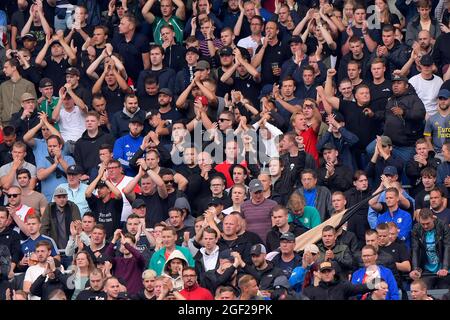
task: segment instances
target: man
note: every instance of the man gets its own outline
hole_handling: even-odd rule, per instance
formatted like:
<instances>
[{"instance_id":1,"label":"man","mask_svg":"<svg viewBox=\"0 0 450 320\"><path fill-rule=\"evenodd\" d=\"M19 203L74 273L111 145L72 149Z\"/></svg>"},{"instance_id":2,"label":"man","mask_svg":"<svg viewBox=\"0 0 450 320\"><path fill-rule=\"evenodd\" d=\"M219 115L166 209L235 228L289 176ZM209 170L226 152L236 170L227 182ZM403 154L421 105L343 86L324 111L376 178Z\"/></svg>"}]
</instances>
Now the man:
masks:
<instances>
[{"instance_id":1,"label":"man","mask_svg":"<svg viewBox=\"0 0 450 320\"><path fill-rule=\"evenodd\" d=\"M136 116L140 117L142 119L146 119L146 113L139 106L138 99L136 95L132 94L127 94L124 101L124 106L122 111L119 111L114 114L111 120L111 133L116 139L128 134L129 130L129 125L130 119Z\"/></svg>"},{"instance_id":2,"label":"man","mask_svg":"<svg viewBox=\"0 0 450 320\"><path fill-rule=\"evenodd\" d=\"M275 83L279 81L281 73L281 61L285 61L290 58L290 51L278 38L279 29L278 24L274 21L269 21L265 27L265 35L264 42L259 46L253 59L252 60L252 66L256 68L261 67L261 73L262 83Z\"/></svg>"},{"instance_id":3,"label":"man","mask_svg":"<svg viewBox=\"0 0 450 320\"><path fill-rule=\"evenodd\" d=\"M250 20L247 16L247 23L250 27L250 33L246 38L243 31L239 30L239 34L236 33L236 28L238 28L238 23L236 25L234 34L241 37L237 44L238 47L241 47L247 50L252 58L255 56L258 47L263 43L264 39L263 34L262 36L262 31L264 27L264 21L262 17L258 15L254 15ZM244 2L244 8L253 4L249 2ZM240 14L242 15L243 10ZM238 22L239 22L240 18L239 17ZM247 13L247 9L245 12Z\"/></svg>"},{"instance_id":4,"label":"man","mask_svg":"<svg viewBox=\"0 0 450 320\"><path fill-rule=\"evenodd\" d=\"M247 230L254 232L265 242L267 234L271 227L271 223L270 212L277 204L275 201L265 198L263 192L263 187L260 181L254 178L249 184L249 190L251 197L251 199L244 202L241 207L243 217L244 217L247 223Z\"/></svg>"},{"instance_id":5,"label":"man","mask_svg":"<svg viewBox=\"0 0 450 320\"><path fill-rule=\"evenodd\" d=\"M102 256L106 250L106 245L105 241L106 237L106 232L105 227L101 224L96 224L94 227L90 236L90 244L84 247L84 249L91 257L95 264L99 264L102 260L104 262L107 257Z\"/></svg>"},{"instance_id":6,"label":"man","mask_svg":"<svg viewBox=\"0 0 450 320\"><path fill-rule=\"evenodd\" d=\"M137 81L140 71L146 69L150 68L149 50L150 52L149 43L144 35L137 33L136 29L137 23L136 17L132 13L127 13L120 19L119 30L119 34L116 34L112 41L112 45L116 52L120 54L124 59L123 63L126 69L127 74L135 82Z\"/></svg>"},{"instance_id":7,"label":"man","mask_svg":"<svg viewBox=\"0 0 450 320\"><path fill-rule=\"evenodd\" d=\"M375 286L373 283L359 284L353 284L346 280L341 280L336 277L336 271L332 262L326 261L319 264L319 275L320 281L317 287L313 286L306 287L302 292L307 297L311 300L347 300L351 297L359 294L363 294L375 290L379 288L379 283L375 282Z\"/></svg>"},{"instance_id":8,"label":"man","mask_svg":"<svg viewBox=\"0 0 450 320\"><path fill-rule=\"evenodd\" d=\"M137 294L131 299L133 300L156 300L157 298L157 294L156 296L155 292L156 272L152 270L148 269L142 273L142 280L143 286L144 288Z\"/></svg>"},{"instance_id":9,"label":"man","mask_svg":"<svg viewBox=\"0 0 450 320\"><path fill-rule=\"evenodd\" d=\"M98 269L95 269L89 273L89 287L82 291L78 294L76 300L82 301L89 300L106 300L106 293L103 289L104 277L102 272Z\"/></svg>"},{"instance_id":10,"label":"man","mask_svg":"<svg viewBox=\"0 0 450 320\"><path fill-rule=\"evenodd\" d=\"M241 235L238 235L239 223L239 219L236 215L230 214L225 216L223 220L223 232L221 237L218 242L219 247L227 248L231 250L239 253L242 258L247 263L251 263L250 251L251 251L252 244Z\"/></svg>"},{"instance_id":11,"label":"man","mask_svg":"<svg viewBox=\"0 0 450 320\"><path fill-rule=\"evenodd\" d=\"M30 289L34 281L41 275L46 271L50 264L54 264L53 258L51 258L51 244L46 241L41 241L36 244L36 250L35 250L37 257L37 264L29 267L25 274L23 285L23 291L29 294L29 300L40 300L40 297L30 294Z\"/></svg>"},{"instance_id":12,"label":"man","mask_svg":"<svg viewBox=\"0 0 450 320\"><path fill-rule=\"evenodd\" d=\"M86 125L86 129L75 144L74 158L76 163L80 166L83 171L83 174L90 176L92 170L97 167L100 159L99 158L100 147L105 144L112 145L114 144L114 138L109 134L103 132L103 130L99 130L100 126L100 115L94 111L89 111L86 116L85 125ZM91 175L91 179L95 178Z\"/></svg>"},{"instance_id":13,"label":"man","mask_svg":"<svg viewBox=\"0 0 450 320\"><path fill-rule=\"evenodd\" d=\"M32 164L25 161L25 158L27 154L26 150L27 148L25 144L20 141L18 141L13 144L11 155L12 153L12 161L0 167L0 182L3 188L6 189L10 188L13 185L18 185L16 174L16 171L22 169L26 169L30 172L31 176L31 180L30 185L33 190L36 185L37 180L36 171L36 167Z\"/></svg>"},{"instance_id":14,"label":"man","mask_svg":"<svg viewBox=\"0 0 450 320\"><path fill-rule=\"evenodd\" d=\"M239 298L239 300L259 300L258 296L259 288L259 287L256 280L253 276L249 275L244 275L239 279L238 286L241 292L241 294Z\"/></svg>"},{"instance_id":15,"label":"man","mask_svg":"<svg viewBox=\"0 0 450 320\"><path fill-rule=\"evenodd\" d=\"M194 266L194 261L191 254L187 248L176 245L177 234L175 229L172 227L165 227L162 232L162 236L163 248L155 252L152 257L149 263L149 268L155 271L158 275L162 275L164 265L171 253L177 250L181 252L184 256L188 262L189 266Z\"/></svg>"},{"instance_id":16,"label":"man","mask_svg":"<svg viewBox=\"0 0 450 320\"><path fill-rule=\"evenodd\" d=\"M388 293L385 300L399 300L398 288L397 283L393 275L391 270L380 265L375 264L378 256L376 250L373 246L367 245L361 251L362 259L364 263L364 268L358 269L352 274L352 278L351 282L354 284L361 284L370 283L373 279L380 278L385 280L388 284ZM363 295L360 299L365 300L367 297Z\"/></svg>"},{"instance_id":17,"label":"man","mask_svg":"<svg viewBox=\"0 0 450 320\"><path fill-rule=\"evenodd\" d=\"M195 231L193 227L187 226L185 224L186 215L181 209L177 208L170 208L168 211L170 225L175 228L175 229L177 233L177 239L176 244L180 246L182 245L185 240L187 235L190 239L195 233Z\"/></svg>"},{"instance_id":18,"label":"man","mask_svg":"<svg viewBox=\"0 0 450 320\"><path fill-rule=\"evenodd\" d=\"M349 52L342 57L337 74L337 79L339 84L343 79L348 78L347 71L347 66L350 61L355 61L359 63L361 67L362 72L361 77L366 80L368 68L370 57L369 53L364 46L364 41L356 35L352 35L348 40L349 46Z\"/></svg>"},{"instance_id":19,"label":"man","mask_svg":"<svg viewBox=\"0 0 450 320\"><path fill-rule=\"evenodd\" d=\"M450 231L448 225L444 225L440 220L435 218L433 213L430 209L422 208L419 214L419 222L414 227L412 234L412 270L409 274L411 279L415 280L422 279L426 284L427 288L434 289L448 288L450 281L450 276L448 275L449 261L448 250L450 250Z\"/></svg>"},{"instance_id":20,"label":"man","mask_svg":"<svg viewBox=\"0 0 450 320\"><path fill-rule=\"evenodd\" d=\"M181 94L189 85L193 81L194 77L194 73L196 70L197 63L201 55L199 50L194 47L189 47L185 53L185 65L182 69L178 71L176 76L175 83L174 91L176 95ZM146 80L145 83L145 90L147 94L148 92L147 87L148 85ZM157 80L156 83L157 85Z\"/></svg>"},{"instance_id":21,"label":"man","mask_svg":"<svg viewBox=\"0 0 450 320\"><path fill-rule=\"evenodd\" d=\"M323 261L334 262L337 268L337 272L341 275L345 277L351 270L353 266L353 258L351 254L350 248L346 245L337 243L337 234L336 230L333 226L327 225L322 230L322 239L318 246L320 253L320 260Z\"/></svg>"},{"instance_id":22,"label":"man","mask_svg":"<svg viewBox=\"0 0 450 320\"><path fill-rule=\"evenodd\" d=\"M434 213L436 217L442 221L445 225L449 225L450 227L450 210L448 207L448 198L444 195L444 191L440 188L436 187L431 190L429 194L430 196L430 207L431 209Z\"/></svg>"},{"instance_id":23,"label":"man","mask_svg":"<svg viewBox=\"0 0 450 320\"><path fill-rule=\"evenodd\" d=\"M27 216L31 215L35 213L34 209L26 205L22 204L21 193L22 193L20 188L16 186L13 186L8 189L4 190L8 201L7 206L11 220L14 222L13 227L14 231L20 234L23 240L27 238L24 236L29 236L28 230L25 221Z\"/></svg>"},{"instance_id":24,"label":"man","mask_svg":"<svg viewBox=\"0 0 450 320\"><path fill-rule=\"evenodd\" d=\"M391 187L386 190L385 201L387 202L379 203L375 201L377 200L371 199L368 204L377 212L382 213L377 220L376 225L383 223L391 222L391 221L396 223L400 230L399 237L400 240L405 241L406 246L410 247L411 243L411 239L412 219L410 213L407 212L399 208L399 191L395 188Z\"/></svg>"},{"instance_id":25,"label":"man","mask_svg":"<svg viewBox=\"0 0 450 320\"><path fill-rule=\"evenodd\" d=\"M21 107L19 111L15 113L11 116L10 124L15 127L15 131L19 139L22 139L23 135L29 130L40 122L39 116L36 107L36 101L35 97L31 94L26 92L22 95L20 99L21 103L20 105Z\"/></svg>"},{"instance_id":26,"label":"man","mask_svg":"<svg viewBox=\"0 0 450 320\"><path fill-rule=\"evenodd\" d=\"M424 281L419 279L420 280L414 280L411 284L411 296L412 300L417 301L426 300L424 301L433 300L435 299L433 297L428 295L427 292L427 285Z\"/></svg>"},{"instance_id":27,"label":"man","mask_svg":"<svg viewBox=\"0 0 450 320\"><path fill-rule=\"evenodd\" d=\"M202 246L194 257L195 263L195 267L196 273L200 275L199 281L200 285L204 283L204 273L210 270L215 270L219 265L219 247L217 243L220 237L218 231L208 226L207 228L202 228L201 235Z\"/></svg>"},{"instance_id":28,"label":"man","mask_svg":"<svg viewBox=\"0 0 450 320\"><path fill-rule=\"evenodd\" d=\"M107 239L112 239L114 231L120 228L120 218L123 207L123 200L121 192L112 182L107 179L106 170L105 166L102 165L97 176L89 185L85 192L86 199L92 212L95 213L96 221L104 225ZM94 189L97 189L97 195L93 194Z\"/></svg>"},{"instance_id":29,"label":"man","mask_svg":"<svg viewBox=\"0 0 450 320\"><path fill-rule=\"evenodd\" d=\"M70 234L68 242L65 251L66 256L74 256L75 252L78 251L83 250L91 245L91 236L95 227L96 223L94 214L90 212L86 212L86 214L82 217L82 221L75 221L70 224Z\"/></svg>"},{"instance_id":30,"label":"man","mask_svg":"<svg viewBox=\"0 0 450 320\"><path fill-rule=\"evenodd\" d=\"M215 296L215 300L236 300L236 295L235 290L233 287L229 286L221 286L217 288ZM247 2L245 3L250 3L248 2Z\"/></svg>"},{"instance_id":31,"label":"man","mask_svg":"<svg viewBox=\"0 0 450 320\"><path fill-rule=\"evenodd\" d=\"M81 48L85 42L88 38L92 37L93 31L93 21L92 17L89 22L87 17L96 16L97 22L100 19L99 14L95 8L89 8L93 11L89 12L87 6L81 5L77 5L75 8L73 16L74 16L74 21L71 29L68 33L66 31L65 40L68 44L72 40L76 48ZM86 1L83 2L87 5Z\"/></svg>"},{"instance_id":32,"label":"man","mask_svg":"<svg viewBox=\"0 0 450 320\"><path fill-rule=\"evenodd\" d=\"M447 187L447 191L450 191L450 142L446 142L442 147L443 159L442 163L438 166L437 171L437 184L440 185Z\"/></svg>"},{"instance_id":33,"label":"man","mask_svg":"<svg viewBox=\"0 0 450 320\"><path fill-rule=\"evenodd\" d=\"M106 278L104 282L104 290L106 294L106 300L118 300L120 287L121 285L119 281L116 277L111 276L111 277Z\"/></svg>"},{"instance_id":34,"label":"man","mask_svg":"<svg viewBox=\"0 0 450 320\"><path fill-rule=\"evenodd\" d=\"M324 162L324 166L320 167L318 171L318 184L327 187L330 191L332 193L336 191L341 191L343 192L351 188L352 184L352 169L338 162L339 153L336 146L330 143L328 143L323 146L322 150Z\"/></svg>"},{"instance_id":35,"label":"man","mask_svg":"<svg viewBox=\"0 0 450 320\"><path fill-rule=\"evenodd\" d=\"M301 261L301 257L298 253L294 252L295 244L295 235L290 232L286 232L281 235L280 240L280 245L279 249L280 253L274 256L271 260L274 266L280 268L283 272L287 279L289 279L293 270Z\"/></svg>"},{"instance_id":36,"label":"man","mask_svg":"<svg viewBox=\"0 0 450 320\"><path fill-rule=\"evenodd\" d=\"M42 219L41 234L49 236L56 241L58 249L65 249L70 235L70 231L69 229L71 221L81 220L79 209L74 203L68 200L68 194L66 190L62 188L57 188L54 193L54 202L49 202Z\"/></svg>"},{"instance_id":37,"label":"man","mask_svg":"<svg viewBox=\"0 0 450 320\"><path fill-rule=\"evenodd\" d=\"M3 126L10 121L12 115L20 110L20 97L25 93L30 93L36 100L36 93L34 85L29 81L21 77L18 69L19 67L19 62L15 59L9 59L4 63L3 72L9 80L3 82L0 86L0 108L1 112L0 116L0 120Z\"/></svg>"},{"instance_id":38,"label":"man","mask_svg":"<svg viewBox=\"0 0 450 320\"><path fill-rule=\"evenodd\" d=\"M175 37L176 36L175 29L174 25L167 25L162 27L160 32L162 40L162 46L164 50L164 58L163 63L164 67L172 69L176 72L178 72L185 66L186 62L184 59L186 51L185 47L180 44L177 44Z\"/></svg>"},{"instance_id":39,"label":"man","mask_svg":"<svg viewBox=\"0 0 450 320\"><path fill-rule=\"evenodd\" d=\"M288 223L288 212L287 208L281 205L278 205L271 209L272 226L273 224L272 230L268 232L266 239L267 248L269 252L274 251L280 247L280 237L284 234L288 233L292 233L296 237L300 235L306 231L306 228L294 223Z\"/></svg>"},{"instance_id":40,"label":"man","mask_svg":"<svg viewBox=\"0 0 450 320\"><path fill-rule=\"evenodd\" d=\"M319 211L320 215L320 220L324 221L331 216L331 212L333 211L331 200L331 194L327 187L317 185L317 175L315 170L310 169L306 169L301 172L300 177L302 186L295 191L299 193L305 197L307 207L308 206L315 207Z\"/></svg>"},{"instance_id":41,"label":"man","mask_svg":"<svg viewBox=\"0 0 450 320\"><path fill-rule=\"evenodd\" d=\"M16 175L19 186L22 191L22 203L34 209L35 212L38 213L43 214L48 203L45 197L42 193L32 190L30 186L31 176L30 172L26 169L18 169Z\"/></svg>"},{"instance_id":42,"label":"man","mask_svg":"<svg viewBox=\"0 0 450 320\"><path fill-rule=\"evenodd\" d=\"M150 68L146 68L139 73L139 77L137 81L137 91L139 95L145 92L144 85L145 78L150 76L154 76L158 79L158 83L160 88L168 88L173 91L174 87L176 74L174 70L163 66L163 62L164 58L164 50L162 46L156 45L150 46L150 60L151 64Z\"/></svg>"},{"instance_id":43,"label":"man","mask_svg":"<svg viewBox=\"0 0 450 320\"><path fill-rule=\"evenodd\" d=\"M10 218L8 209L0 205L0 246L8 252L8 254L11 258L9 267L8 265L4 266L10 268L6 271L2 265L2 273L3 279L9 279L14 277L14 271L20 262L21 252L21 248L20 237L17 232L8 226L8 221ZM7 274L3 274L5 272Z\"/></svg>"},{"instance_id":44,"label":"man","mask_svg":"<svg viewBox=\"0 0 450 320\"><path fill-rule=\"evenodd\" d=\"M376 113L384 110L389 98L392 96L392 84L390 80L386 79L385 75L386 73L386 62L383 58L377 57L370 62L370 70L373 80L369 83L371 102L372 111ZM380 127L377 133L381 133L381 129Z\"/></svg>"},{"instance_id":45,"label":"man","mask_svg":"<svg viewBox=\"0 0 450 320\"><path fill-rule=\"evenodd\" d=\"M214 300L214 299L210 291L204 288L199 286L197 282L197 274L195 268L191 267L187 267L182 270L182 275L184 286L183 290L180 291L180 294L187 300Z\"/></svg>"},{"instance_id":46,"label":"man","mask_svg":"<svg viewBox=\"0 0 450 320\"><path fill-rule=\"evenodd\" d=\"M429 117L426 121L424 132L424 136L428 146L429 150L434 150L437 154L441 154L443 145L449 138L442 134L442 130L449 127L448 123L450 118L450 100L449 102L450 95L450 91L446 89L442 89L438 91L437 100L437 112Z\"/></svg>"},{"instance_id":47,"label":"man","mask_svg":"<svg viewBox=\"0 0 450 320\"><path fill-rule=\"evenodd\" d=\"M161 87L160 88L158 92L158 111L160 115L162 120L170 120L174 122L181 119L182 117L181 113L175 108L172 108L173 97L173 93L172 92L169 88Z\"/></svg>"},{"instance_id":48,"label":"man","mask_svg":"<svg viewBox=\"0 0 450 320\"><path fill-rule=\"evenodd\" d=\"M433 67L434 63L432 57L429 55L424 55L420 60L420 74L414 76L408 81L414 88L417 95L422 101L424 105L426 112L426 116L427 118L437 113L437 97L443 82L442 78L438 76L433 74Z\"/></svg>"},{"instance_id":49,"label":"man","mask_svg":"<svg viewBox=\"0 0 450 320\"><path fill-rule=\"evenodd\" d=\"M41 190L49 202L51 202L53 197L53 193L58 185L67 182L66 174L68 167L75 164L74 160L71 156L63 155L62 149L63 145L62 139L58 136L52 135L47 140L47 147L48 153L45 158L37 159L37 176L41 183Z\"/></svg>"},{"instance_id":50,"label":"man","mask_svg":"<svg viewBox=\"0 0 450 320\"><path fill-rule=\"evenodd\" d=\"M404 44L395 39L395 28L391 25L387 24L382 27L382 41L380 45L378 45L372 56L375 56L380 58L384 58L386 62L386 70L389 79L394 70L400 70L407 62L410 56L410 49Z\"/></svg>"},{"instance_id":51,"label":"man","mask_svg":"<svg viewBox=\"0 0 450 320\"><path fill-rule=\"evenodd\" d=\"M130 176L135 176L136 172L130 165L130 161L133 157L140 147L143 141L144 137L140 136L144 128L144 120L145 118L140 115L134 115L129 121L128 126L129 130L128 134L124 135L115 141L113 150L114 158L119 161L122 166L123 166L125 175Z\"/></svg>"},{"instance_id":52,"label":"man","mask_svg":"<svg viewBox=\"0 0 450 320\"><path fill-rule=\"evenodd\" d=\"M57 186L58 189L60 187L65 189L68 193L68 200L76 204L80 212L82 218L86 212L90 211L85 195L85 192L88 186L80 181L83 171L81 167L77 165L72 165L67 168L67 183L63 183Z\"/></svg>"},{"instance_id":53,"label":"man","mask_svg":"<svg viewBox=\"0 0 450 320\"><path fill-rule=\"evenodd\" d=\"M273 90L273 94L276 102L277 109L281 115L282 115L286 122L288 122L292 114L294 114L298 111L300 111L301 99L297 98L295 94L296 90L295 80L292 77L288 76L282 80L280 90L277 90L279 86L274 86Z\"/></svg>"},{"instance_id":54,"label":"man","mask_svg":"<svg viewBox=\"0 0 450 320\"><path fill-rule=\"evenodd\" d=\"M436 181L437 173L435 169L431 168L424 168L421 172L420 179L421 183L420 184L422 190L416 194L415 199L415 203L414 220L418 220L418 214L421 208L430 208L430 191L436 187Z\"/></svg>"},{"instance_id":55,"label":"man","mask_svg":"<svg viewBox=\"0 0 450 320\"><path fill-rule=\"evenodd\" d=\"M143 16L147 22L153 26L153 38L156 44L160 45L164 44L164 40L161 33L163 27L169 25L173 26L176 37L178 43L182 43L183 39L183 35L184 21L186 17L186 12L185 5L183 1L177 0L165 0L161 1L160 5L161 11L161 16L154 15L151 11L152 7L155 3L155 0L151 0L146 2L141 11ZM176 6L176 12L175 9L174 3Z\"/></svg>"},{"instance_id":56,"label":"man","mask_svg":"<svg viewBox=\"0 0 450 320\"><path fill-rule=\"evenodd\" d=\"M3 141L0 145L0 166L2 166L12 161L12 158L11 153L13 145L17 140L17 136L14 127L10 125L6 126L5 125L2 129L3 137Z\"/></svg>"}]
</instances>

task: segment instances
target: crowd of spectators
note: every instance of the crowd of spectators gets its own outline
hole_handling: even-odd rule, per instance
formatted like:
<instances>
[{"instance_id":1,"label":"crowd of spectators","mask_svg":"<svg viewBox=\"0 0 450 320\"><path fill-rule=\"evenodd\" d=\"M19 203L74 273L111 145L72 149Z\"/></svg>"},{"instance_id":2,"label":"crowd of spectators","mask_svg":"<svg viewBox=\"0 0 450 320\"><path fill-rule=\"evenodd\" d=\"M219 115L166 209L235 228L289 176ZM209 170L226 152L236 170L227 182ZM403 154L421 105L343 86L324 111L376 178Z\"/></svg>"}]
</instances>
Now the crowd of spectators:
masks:
<instances>
[{"instance_id":1,"label":"crowd of spectators","mask_svg":"<svg viewBox=\"0 0 450 320\"><path fill-rule=\"evenodd\" d=\"M281 300L292 299L331 300L421 300L448 299L450 250L450 50L450 1L442 0L108 0L17 0L0 2L0 167L0 300ZM319 241L308 240L312 230L320 233ZM338 215L348 217L338 225L332 223ZM307 246L298 246L299 237L306 240Z\"/></svg>"}]
</instances>

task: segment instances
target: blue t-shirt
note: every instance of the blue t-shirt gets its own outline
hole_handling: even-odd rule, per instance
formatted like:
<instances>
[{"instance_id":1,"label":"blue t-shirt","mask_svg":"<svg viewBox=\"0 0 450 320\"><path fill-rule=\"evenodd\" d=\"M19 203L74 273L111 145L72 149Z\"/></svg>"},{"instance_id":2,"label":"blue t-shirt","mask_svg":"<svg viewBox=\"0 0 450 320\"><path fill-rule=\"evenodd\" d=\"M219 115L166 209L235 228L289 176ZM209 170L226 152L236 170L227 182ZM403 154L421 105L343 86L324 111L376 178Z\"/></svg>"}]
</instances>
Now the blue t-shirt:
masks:
<instances>
[{"instance_id":1,"label":"blue t-shirt","mask_svg":"<svg viewBox=\"0 0 450 320\"><path fill-rule=\"evenodd\" d=\"M435 238L435 230L433 230L425 232L425 238L426 252L427 262L425 265L425 269L433 273L436 273L439 269L440 271L440 265L439 258L437 254Z\"/></svg>"},{"instance_id":2,"label":"blue t-shirt","mask_svg":"<svg viewBox=\"0 0 450 320\"><path fill-rule=\"evenodd\" d=\"M308 206L315 207L316 191L315 187L314 189L310 190L306 190L306 189L303 190L303 194L305 198L306 204Z\"/></svg>"},{"instance_id":3,"label":"blue t-shirt","mask_svg":"<svg viewBox=\"0 0 450 320\"><path fill-rule=\"evenodd\" d=\"M61 173L64 173L64 170L60 163L57 168L61 170L56 173L56 170L49 175L45 180L41 181L41 191L46 198L48 202L53 202L53 194L56 188L61 184L67 182L67 178ZM40 158L36 158L36 166L38 171L41 168L48 168L53 164L46 158L49 156L47 150L47 154ZM74 159L70 156L63 156L64 160L67 162L68 166L74 165L75 163Z\"/></svg>"},{"instance_id":4,"label":"blue t-shirt","mask_svg":"<svg viewBox=\"0 0 450 320\"><path fill-rule=\"evenodd\" d=\"M49 237L44 235L40 235L39 237L34 240L30 238L29 238L22 243L21 246L22 253L25 255L28 254L35 252L36 244L41 241L46 241L50 243L52 247L51 251L51 255L54 256L58 255L57 246L55 242L52 238Z\"/></svg>"}]
</instances>

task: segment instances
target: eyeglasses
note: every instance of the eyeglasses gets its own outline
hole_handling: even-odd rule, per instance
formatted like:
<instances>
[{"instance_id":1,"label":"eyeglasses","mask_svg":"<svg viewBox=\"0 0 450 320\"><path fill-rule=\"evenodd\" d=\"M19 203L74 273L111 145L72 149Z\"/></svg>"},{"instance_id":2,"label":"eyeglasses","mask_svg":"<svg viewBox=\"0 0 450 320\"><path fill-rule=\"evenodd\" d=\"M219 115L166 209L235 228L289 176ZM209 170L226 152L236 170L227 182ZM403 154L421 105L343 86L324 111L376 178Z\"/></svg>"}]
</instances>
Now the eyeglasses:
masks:
<instances>
[{"instance_id":1,"label":"eyeglasses","mask_svg":"<svg viewBox=\"0 0 450 320\"><path fill-rule=\"evenodd\" d=\"M59 198L64 198L68 196L66 195L57 195L54 197Z\"/></svg>"},{"instance_id":2,"label":"eyeglasses","mask_svg":"<svg viewBox=\"0 0 450 320\"><path fill-rule=\"evenodd\" d=\"M221 122L228 121L232 121L229 119L223 118L219 118L218 121Z\"/></svg>"},{"instance_id":3,"label":"eyeglasses","mask_svg":"<svg viewBox=\"0 0 450 320\"><path fill-rule=\"evenodd\" d=\"M174 184L174 180L168 180L163 182L166 184Z\"/></svg>"},{"instance_id":4,"label":"eyeglasses","mask_svg":"<svg viewBox=\"0 0 450 320\"><path fill-rule=\"evenodd\" d=\"M329 273L333 270L331 269L326 269L319 272L325 274L325 273Z\"/></svg>"},{"instance_id":5,"label":"eyeglasses","mask_svg":"<svg viewBox=\"0 0 450 320\"><path fill-rule=\"evenodd\" d=\"M370 254L372 255L362 255L362 258L369 258L373 256L375 256L375 254Z\"/></svg>"},{"instance_id":6,"label":"eyeglasses","mask_svg":"<svg viewBox=\"0 0 450 320\"><path fill-rule=\"evenodd\" d=\"M7 194L6 196L9 198L16 198L22 194Z\"/></svg>"},{"instance_id":7,"label":"eyeglasses","mask_svg":"<svg viewBox=\"0 0 450 320\"><path fill-rule=\"evenodd\" d=\"M311 109L315 106L312 104L304 104L303 107L306 108L311 108Z\"/></svg>"},{"instance_id":8,"label":"eyeglasses","mask_svg":"<svg viewBox=\"0 0 450 320\"><path fill-rule=\"evenodd\" d=\"M194 278L197 276L195 275L183 275L184 278Z\"/></svg>"}]
</instances>

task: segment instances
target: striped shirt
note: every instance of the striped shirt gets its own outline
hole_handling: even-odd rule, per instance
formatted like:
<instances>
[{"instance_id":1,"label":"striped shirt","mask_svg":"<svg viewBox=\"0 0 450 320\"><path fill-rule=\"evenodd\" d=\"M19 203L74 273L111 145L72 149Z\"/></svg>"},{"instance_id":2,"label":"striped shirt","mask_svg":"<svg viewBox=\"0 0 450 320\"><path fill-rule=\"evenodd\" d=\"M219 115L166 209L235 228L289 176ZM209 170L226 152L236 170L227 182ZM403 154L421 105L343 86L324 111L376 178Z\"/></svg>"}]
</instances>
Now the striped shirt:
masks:
<instances>
[{"instance_id":1,"label":"striped shirt","mask_svg":"<svg viewBox=\"0 0 450 320\"><path fill-rule=\"evenodd\" d=\"M272 208L276 206L277 202L269 199L265 199L261 204L257 205L253 204L251 200L248 200L243 203L241 207L241 212L246 220L247 226L246 230L256 233L263 241L265 244L267 233L272 229L271 212Z\"/></svg>"}]
</instances>

